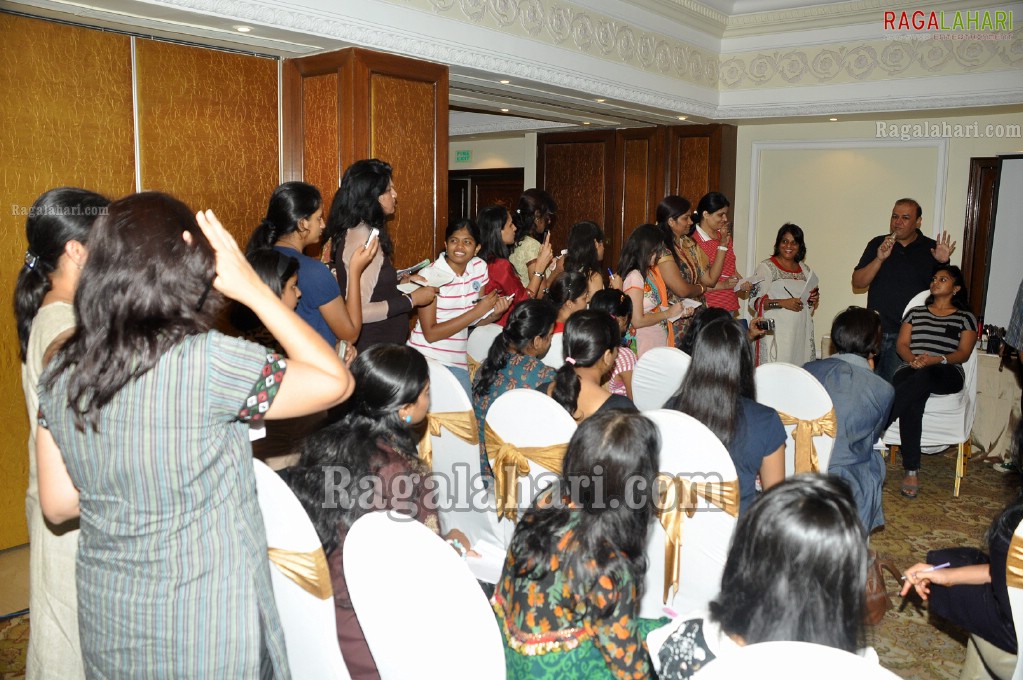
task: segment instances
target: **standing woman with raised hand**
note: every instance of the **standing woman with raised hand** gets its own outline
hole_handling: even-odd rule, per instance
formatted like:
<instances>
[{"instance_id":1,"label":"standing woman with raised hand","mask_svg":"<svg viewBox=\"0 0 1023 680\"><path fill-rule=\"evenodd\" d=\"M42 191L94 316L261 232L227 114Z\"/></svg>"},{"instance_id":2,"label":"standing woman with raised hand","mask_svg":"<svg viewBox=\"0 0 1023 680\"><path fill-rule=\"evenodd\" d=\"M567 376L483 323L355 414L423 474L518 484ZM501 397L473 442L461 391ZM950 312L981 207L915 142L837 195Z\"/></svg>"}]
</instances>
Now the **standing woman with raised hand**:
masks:
<instances>
[{"instance_id":1,"label":"standing woman with raised hand","mask_svg":"<svg viewBox=\"0 0 1023 680\"><path fill-rule=\"evenodd\" d=\"M274 190L264 219L251 236L247 248L249 254L261 248L272 248L299 261L298 284L302 296L295 310L333 349L341 339L353 343L359 336L362 324L362 311L359 302L359 280L347 289L347 301L343 298L337 282L323 263L303 254L304 248L320 243L324 230L322 198L318 188L298 181L281 184ZM375 255L377 244L369 244L359 254L353 266L363 270Z\"/></svg>"},{"instance_id":2,"label":"standing woman with raised hand","mask_svg":"<svg viewBox=\"0 0 1023 680\"><path fill-rule=\"evenodd\" d=\"M26 495L26 510L30 542L29 603L31 626L26 663L27 679L52 678L56 680L84 678L77 622L77 598L74 577L79 531L75 522L57 527L46 524L40 507L35 449L38 406L38 383L45 365L74 330L75 322L73 300L87 255L87 243L95 219L110 204L107 199L90 191L74 188L58 188L46 192L34 202L26 224L27 251L24 265L19 273L14 296L15 311L22 363L22 382L29 420L29 483Z\"/></svg>"},{"instance_id":3,"label":"standing woman with raised hand","mask_svg":"<svg viewBox=\"0 0 1023 680\"><path fill-rule=\"evenodd\" d=\"M357 346L360 351L381 343L404 344L409 336L409 313L415 308L431 303L436 295L436 288L424 286L406 295L397 289L399 282L392 260L394 244L385 223L395 212L398 195L393 182L391 165L376 159L355 161L345 172L332 202L327 234L332 244L337 280L341 287L349 286L349 299L360 300L363 325ZM378 240L379 250L363 270L356 255ZM360 279L360 296L352 292L351 284ZM379 236L370 238L374 229Z\"/></svg>"},{"instance_id":4,"label":"standing woman with raised hand","mask_svg":"<svg viewBox=\"0 0 1023 680\"><path fill-rule=\"evenodd\" d=\"M550 231L553 226L556 216L557 205L548 192L537 188L529 188L521 195L516 208L511 215L515 227L515 231L509 258L523 286L529 286L531 277L539 273L546 274L546 266L530 268L529 265L539 257L543 245L549 242Z\"/></svg>"},{"instance_id":5,"label":"standing woman with raised hand","mask_svg":"<svg viewBox=\"0 0 1023 680\"><path fill-rule=\"evenodd\" d=\"M729 221L730 202L722 193L712 192L701 197L692 218L696 226L693 232L692 238L712 262L719 252L724 253L725 261L719 277L705 296L707 305L722 308L736 316L739 310L738 297L733 287L743 277L737 272L735 255L732 246L732 236ZM749 283L745 283L739 292L748 293L751 287Z\"/></svg>"},{"instance_id":6,"label":"standing woman with raised hand","mask_svg":"<svg viewBox=\"0 0 1023 680\"><path fill-rule=\"evenodd\" d=\"M162 193L141 193L115 201L90 234L90 254L73 304L79 324L40 383L40 416L36 442L40 501L44 515L52 524L82 517L76 571L82 651L87 677L136 677L142 669L149 678L288 678L290 672L271 585L264 526L258 505L247 421L294 417L325 410L348 398L354 388L350 373L334 351L259 279L231 237L210 211L194 215L183 203ZM289 355L286 362L260 346L210 330L222 294L253 309Z\"/></svg>"}]
</instances>

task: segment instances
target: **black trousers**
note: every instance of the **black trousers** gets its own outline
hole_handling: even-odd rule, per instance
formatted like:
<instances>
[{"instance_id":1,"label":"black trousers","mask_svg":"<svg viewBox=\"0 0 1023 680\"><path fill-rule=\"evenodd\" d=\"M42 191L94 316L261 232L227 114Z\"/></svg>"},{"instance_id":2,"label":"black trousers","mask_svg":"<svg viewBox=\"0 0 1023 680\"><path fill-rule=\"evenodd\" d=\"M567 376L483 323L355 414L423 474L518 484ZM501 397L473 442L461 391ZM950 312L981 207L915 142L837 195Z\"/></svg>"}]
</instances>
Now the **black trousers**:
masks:
<instances>
[{"instance_id":1,"label":"black trousers","mask_svg":"<svg viewBox=\"0 0 1023 680\"><path fill-rule=\"evenodd\" d=\"M895 395L889 423L900 420L900 432L903 467L908 471L918 470L920 465L922 426L922 419L927 400L931 394L944 395L959 392L963 387L963 377L958 368L949 364L937 364L920 369L904 366L895 373L893 380Z\"/></svg>"}]
</instances>

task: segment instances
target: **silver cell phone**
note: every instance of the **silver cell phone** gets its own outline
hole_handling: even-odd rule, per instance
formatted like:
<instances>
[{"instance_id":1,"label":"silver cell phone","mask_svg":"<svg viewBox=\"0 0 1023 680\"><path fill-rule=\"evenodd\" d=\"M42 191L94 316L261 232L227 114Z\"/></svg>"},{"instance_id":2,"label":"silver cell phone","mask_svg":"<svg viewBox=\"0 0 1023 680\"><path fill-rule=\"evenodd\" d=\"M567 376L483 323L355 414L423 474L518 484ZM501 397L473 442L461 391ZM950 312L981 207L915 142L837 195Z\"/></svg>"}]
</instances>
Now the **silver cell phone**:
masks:
<instances>
[{"instance_id":1,"label":"silver cell phone","mask_svg":"<svg viewBox=\"0 0 1023 680\"><path fill-rule=\"evenodd\" d=\"M379 236L379 228L373 228L370 233L368 238L365 244L365 247L369 247L373 240Z\"/></svg>"}]
</instances>

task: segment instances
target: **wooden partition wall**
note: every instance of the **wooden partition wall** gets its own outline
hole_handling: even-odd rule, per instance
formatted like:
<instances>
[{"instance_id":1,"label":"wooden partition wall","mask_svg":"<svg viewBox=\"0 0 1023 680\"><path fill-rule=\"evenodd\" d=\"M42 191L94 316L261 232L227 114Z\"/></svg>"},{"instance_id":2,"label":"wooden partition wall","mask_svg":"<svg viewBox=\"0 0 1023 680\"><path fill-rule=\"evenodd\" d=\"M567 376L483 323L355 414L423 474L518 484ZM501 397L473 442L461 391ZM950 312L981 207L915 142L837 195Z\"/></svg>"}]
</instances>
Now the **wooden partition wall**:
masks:
<instances>
[{"instance_id":1,"label":"wooden partition wall","mask_svg":"<svg viewBox=\"0 0 1023 680\"><path fill-rule=\"evenodd\" d=\"M708 191L721 191L734 200L736 129L733 125L702 125L538 134L537 184L551 194L558 203L558 222L551 238L556 248L563 248L570 226L579 220L593 220L603 228L608 241L603 262L613 268L618 260L623 242L637 225L654 221L657 203L667 194L680 194L695 204Z\"/></svg>"},{"instance_id":2,"label":"wooden partition wall","mask_svg":"<svg viewBox=\"0 0 1023 680\"><path fill-rule=\"evenodd\" d=\"M394 265L402 267L438 254L447 215L448 134L448 72L446 66L351 47L344 50L285 61L283 114L285 178L313 183L323 191L327 211L344 169L357 159L378 158L391 164L398 197L398 211L388 226L395 243Z\"/></svg>"}]
</instances>

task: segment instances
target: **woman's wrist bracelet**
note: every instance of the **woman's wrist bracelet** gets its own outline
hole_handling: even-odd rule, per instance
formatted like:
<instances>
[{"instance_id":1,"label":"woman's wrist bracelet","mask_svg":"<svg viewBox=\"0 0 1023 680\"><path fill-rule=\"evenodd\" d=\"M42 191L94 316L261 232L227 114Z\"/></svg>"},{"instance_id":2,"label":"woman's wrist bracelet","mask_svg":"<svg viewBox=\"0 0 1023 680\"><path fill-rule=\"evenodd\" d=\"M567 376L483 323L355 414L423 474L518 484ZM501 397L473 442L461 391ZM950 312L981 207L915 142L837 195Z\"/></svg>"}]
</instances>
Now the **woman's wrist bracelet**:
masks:
<instances>
[{"instance_id":1,"label":"woman's wrist bracelet","mask_svg":"<svg viewBox=\"0 0 1023 680\"><path fill-rule=\"evenodd\" d=\"M781 307L780 303L775 301L771 300L766 303L766 309L771 310L775 310Z\"/></svg>"},{"instance_id":2,"label":"woman's wrist bracelet","mask_svg":"<svg viewBox=\"0 0 1023 680\"><path fill-rule=\"evenodd\" d=\"M717 250L723 252L727 252L728 249L727 246L723 246L719 245L717 248Z\"/></svg>"},{"instance_id":3,"label":"woman's wrist bracelet","mask_svg":"<svg viewBox=\"0 0 1023 680\"><path fill-rule=\"evenodd\" d=\"M448 539L446 542L450 545L457 551L463 559L467 556L468 549L457 539Z\"/></svg>"}]
</instances>

